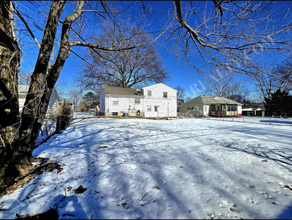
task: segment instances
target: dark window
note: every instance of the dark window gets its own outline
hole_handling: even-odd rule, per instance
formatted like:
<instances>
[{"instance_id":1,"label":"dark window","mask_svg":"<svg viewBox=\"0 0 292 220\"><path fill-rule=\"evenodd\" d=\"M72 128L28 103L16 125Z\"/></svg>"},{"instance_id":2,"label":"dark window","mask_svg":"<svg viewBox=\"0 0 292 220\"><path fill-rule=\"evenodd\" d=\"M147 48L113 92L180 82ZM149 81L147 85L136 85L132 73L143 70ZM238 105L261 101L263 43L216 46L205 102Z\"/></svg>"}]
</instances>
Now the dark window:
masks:
<instances>
[{"instance_id":1,"label":"dark window","mask_svg":"<svg viewBox=\"0 0 292 220\"><path fill-rule=\"evenodd\" d=\"M237 105L228 105L227 108L228 106L228 111L237 111Z\"/></svg>"},{"instance_id":2,"label":"dark window","mask_svg":"<svg viewBox=\"0 0 292 220\"><path fill-rule=\"evenodd\" d=\"M158 111L158 107L156 106L154 106L154 111L157 112Z\"/></svg>"},{"instance_id":3,"label":"dark window","mask_svg":"<svg viewBox=\"0 0 292 220\"><path fill-rule=\"evenodd\" d=\"M118 114L118 112L112 112L113 117L114 116L117 116Z\"/></svg>"},{"instance_id":4,"label":"dark window","mask_svg":"<svg viewBox=\"0 0 292 220\"><path fill-rule=\"evenodd\" d=\"M163 98L167 98L167 92L163 92Z\"/></svg>"}]
</instances>

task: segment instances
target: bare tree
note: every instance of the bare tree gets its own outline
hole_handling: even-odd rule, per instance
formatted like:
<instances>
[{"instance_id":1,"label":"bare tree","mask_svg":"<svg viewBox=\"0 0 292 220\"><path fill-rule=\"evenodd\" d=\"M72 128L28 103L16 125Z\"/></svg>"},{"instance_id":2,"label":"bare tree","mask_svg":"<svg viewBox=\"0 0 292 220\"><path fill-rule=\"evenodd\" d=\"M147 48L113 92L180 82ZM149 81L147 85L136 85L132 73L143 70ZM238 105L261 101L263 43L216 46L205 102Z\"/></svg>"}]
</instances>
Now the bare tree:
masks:
<instances>
[{"instance_id":1,"label":"bare tree","mask_svg":"<svg viewBox=\"0 0 292 220\"><path fill-rule=\"evenodd\" d=\"M115 10L114 3L100 2L96 4L101 10L95 9L93 3L89 2L85 5L85 1L78 1L72 11L66 11L63 21L59 20L64 11L66 0L51 2L48 13L42 12L45 14L46 26L38 28L43 31L41 44L38 42L32 30L26 20L21 18L18 12L10 0L5 0L0 2L0 29L1 33L0 46L1 65L0 72L0 85L1 89L0 94L0 113L1 117L0 138L0 192L7 186L13 184L17 176L26 174L32 166L33 157L32 152L35 147L36 140L44 120L52 91L64 65L66 60L71 52L75 53L79 58L83 59L71 49L74 47L89 47L95 50L119 51L132 49L151 42L143 42L138 45L134 44L126 44L126 48L120 45L105 45L89 42L84 40L81 35L82 27L78 30L74 29L74 24L83 19L84 13L93 13L101 19L110 21L118 26L120 25L115 18L119 13ZM14 12L22 20L29 34L36 42L39 48L39 54L31 78L29 89L21 116L19 117L17 81L18 76L21 52L15 35L14 26ZM58 48L55 48L57 56L52 59L52 54L54 46L54 40L57 36L57 29L60 23L62 25ZM127 42L130 39L123 39Z\"/></svg>"},{"instance_id":2,"label":"bare tree","mask_svg":"<svg viewBox=\"0 0 292 220\"><path fill-rule=\"evenodd\" d=\"M242 2L232 1L224 1L218 0L210 1L202 8L202 2L184 1L174 0L174 15L178 23L171 35L174 45L174 51L181 53L177 56L183 56L198 72L202 72L198 65L198 59L201 58L206 63L214 68L226 69L235 74L235 72L249 75L259 71L269 74L261 65L257 56L272 51L289 51L291 47L291 36L288 32L292 29L291 22L291 15L286 6L285 11L279 12L278 3L267 1L268 2L246 1ZM280 12L282 16L281 22L273 23L273 19L276 19Z\"/></svg>"},{"instance_id":3,"label":"bare tree","mask_svg":"<svg viewBox=\"0 0 292 220\"><path fill-rule=\"evenodd\" d=\"M219 71L217 68L216 71L212 70L211 69L210 74L205 73L201 74L200 75L200 80L201 86L203 89L201 92L202 94L220 96L220 97L224 97L235 100L236 101L241 101L242 98L248 95L248 90L245 85L242 81L237 81L235 77L236 77L236 74L225 70Z\"/></svg>"},{"instance_id":4,"label":"bare tree","mask_svg":"<svg viewBox=\"0 0 292 220\"><path fill-rule=\"evenodd\" d=\"M177 91L177 98L183 100L184 102L186 98L186 94L185 89L180 86L176 86L175 88Z\"/></svg>"},{"instance_id":5,"label":"bare tree","mask_svg":"<svg viewBox=\"0 0 292 220\"><path fill-rule=\"evenodd\" d=\"M220 71L217 69L216 71L212 70L211 69L210 74L204 73L200 74L200 80L202 88L203 88L202 93L212 95L223 97L229 96L228 95L228 87L229 89L231 83L234 79L236 75L235 73L231 73L228 71Z\"/></svg>"},{"instance_id":6,"label":"bare tree","mask_svg":"<svg viewBox=\"0 0 292 220\"><path fill-rule=\"evenodd\" d=\"M232 82L231 82L227 89L228 91L228 95L224 97L226 97L238 102L242 102L245 97L249 95L249 91L246 87L244 83L241 81L234 81Z\"/></svg>"},{"instance_id":7,"label":"bare tree","mask_svg":"<svg viewBox=\"0 0 292 220\"><path fill-rule=\"evenodd\" d=\"M28 85L30 84L30 80L32 73L30 72L23 72L19 74L18 79L18 84L23 85Z\"/></svg>"},{"instance_id":8,"label":"bare tree","mask_svg":"<svg viewBox=\"0 0 292 220\"><path fill-rule=\"evenodd\" d=\"M277 65L272 71L275 75L274 85L276 88L278 90L290 92L292 91L292 60L291 62L292 56L290 55L289 57L285 59L282 63Z\"/></svg>"},{"instance_id":9,"label":"bare tree","mask_svg":"<svg viewBox=\"0 0 292 220\"><path fill-rule=\"evenodd\" d=\"M85 64L83 71L80 77L80 80L85 88L94 89L103 85L121 87L132 87L137 84L141 85L151 82L162 82L168 78L168 74L162 63L162 59L158 55L153 44L147 44L143 45L143 42L147 42L152 41L150 35L142 34L140 33L145 33L143 25L139 26L131 25L123 26L117 29L107 21L106 23L102 24L100 29L103 33L96 37L94 41L107 45L114 45L125 48L134 45L142 45L131 50L115 51L101 51L97 53L93 50L89 50L89 58L92 62L89 64ZM131 39L125 42L121 39Z\"/></svg>"},{"instance_id":10,"label":"bare tree","mask_svg":"<svg viewBox=\"0 0 292 220\"><path fill-rule=\"evenodd\" d=\"M70 89L68 91L68 96L72 101L75 108L77 107L81 99L83 91L80 87L77 82L75 82L70 85Z\"/></svg>"},{"instance_id":11,"label":"bare tree","mask_svg":"<svg viewBox=\"0 0 292 220\"><path fill-rule=\"evenodd\" d=\"M282 92L282 91L291 92L292 88L292 74L291 69L292 67L291 56L290 56L280 64L276 66L273 62L271 65L267 66L267 69L271 69L270 70L268 75L262 72L258 72L252 75L251 79L250 80L257 88L257 92L261 100L266 104L265 100L270 99L271 99L272 95L273 94L277 91Z\"/></svg>"}]
</instances>

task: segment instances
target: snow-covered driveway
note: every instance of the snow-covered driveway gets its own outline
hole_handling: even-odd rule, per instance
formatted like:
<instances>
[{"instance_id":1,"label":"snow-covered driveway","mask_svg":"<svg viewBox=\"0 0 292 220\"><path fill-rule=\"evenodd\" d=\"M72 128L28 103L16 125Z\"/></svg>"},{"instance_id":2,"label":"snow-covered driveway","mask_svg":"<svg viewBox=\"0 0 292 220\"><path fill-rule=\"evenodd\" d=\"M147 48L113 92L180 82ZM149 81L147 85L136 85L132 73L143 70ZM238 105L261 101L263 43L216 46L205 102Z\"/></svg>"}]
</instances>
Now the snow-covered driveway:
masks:
<instances>
[{"instance_id":1,"label":"snow-covered driveway","mask_svg":"<svg viewBox=\"0 0 292 220\"><path fill-rule=\"evenodd\" d=\"M5 196L0 199L0 205L7 210L0 212L0 218L15 218L15 213L22 214L34 213L47 210L57 204L57 208L61 218L208 218L288 218L292 218L292 126L265 125L197 119L158 120L132 119L94 118L73 120L71 124L62 134L55 135L34 151L34 156L46 157L63 165L64 170L60 173L55 172L45 173L10 195ZM76 194L73 190L81 185L88 190L80 194ZM35 187L37 183L43 183L34 190L29 199L23 201L27 194ZM66 191L66 197L60 202Z\"/></svg>"}]
</instances>

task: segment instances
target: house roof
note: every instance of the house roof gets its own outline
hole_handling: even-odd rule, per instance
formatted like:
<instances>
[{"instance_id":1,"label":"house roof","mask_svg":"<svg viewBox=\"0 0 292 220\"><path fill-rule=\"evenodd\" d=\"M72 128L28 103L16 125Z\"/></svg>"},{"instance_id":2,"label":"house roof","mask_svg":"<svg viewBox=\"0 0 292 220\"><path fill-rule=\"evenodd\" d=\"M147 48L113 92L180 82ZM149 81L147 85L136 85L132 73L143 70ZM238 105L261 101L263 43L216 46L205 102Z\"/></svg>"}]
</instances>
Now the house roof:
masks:
<instances>
[{"instance_id":1,"label":"house roof","mask_svg":"<svg viewBox=\"0 0 292 220\"><path fill-rule=\"evenodd\" d=\"M242 111L256 111L254 110L259 111L265 111L265 107L258 107L256 108L251 107L247 108L243 108Z\"/></svg>"},{"instance_id":2,"label":"house roof","mask_svg":"<svg viewBox=\"0 0 292 220\"><path fill-rule=\"evenodd\" d=\"M18 93L21 94L27 95L26 94L28 93L29 87L31 85L18 85ZM56 95L58 100L60 100L60 97L56 88L54 88L52 92L54 92Z\"/></svg>"},{"instance_id":3,"label":"house roof","mask_svg":"<svg viewBox=\"0 0 292 220\"><path fill-rule=\"evenodd\" d=\"M134 89L128 88L115 87L109 86L102 86L102 88L105 94L109 94L122 95L139 96L143 96L144 95L138 92Z\"/></svg>"},{"instance_id":4,"label":"house roof","mask_svg":"<svg viewBox=\"0 0 292 220\"><path fill-rule=\"evenodd\" d=\"M210 96L201 95L189 101L182 104L183 105L203 105L220 104L233 104L242 105L242 104L226 98L222 97Z\"/></svg>"},{"instance_id":5,"label":"house roof","mask_svg":"<svg viewBox=\"0 0 292 220\"><path fill-rule=\"evenodd\" d=\"M155 84L143 87L142 89L144 89L148 87L157 86L159 84L165 85L166 86L176 91L177 91L177 90L163 83L157 83Z\"/></svg>"},{"instance_id":6,"label":"house roof","mask_svg":"<svg viewBox=\"0 0 292 220\"><path fill-rule=\"evenodd\" d=\"M253 111L253 108L245 108L243 109L241 110L243 111Z\"/></svg>"}]
</instances>

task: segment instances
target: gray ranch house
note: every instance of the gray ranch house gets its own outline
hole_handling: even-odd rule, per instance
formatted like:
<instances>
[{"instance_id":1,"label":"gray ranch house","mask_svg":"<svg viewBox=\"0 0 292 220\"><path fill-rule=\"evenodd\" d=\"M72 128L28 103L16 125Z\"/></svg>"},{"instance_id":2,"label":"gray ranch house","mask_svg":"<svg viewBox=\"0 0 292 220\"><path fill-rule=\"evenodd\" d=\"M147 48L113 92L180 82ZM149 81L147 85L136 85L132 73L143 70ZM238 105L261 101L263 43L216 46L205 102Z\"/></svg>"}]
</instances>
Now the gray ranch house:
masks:
<instances>
[{"instance_id":1,"label":"gray ranch house","mask_svg":"<svg viewBox=\"0 0 292 220\"><path fill-rule=\"evenodd\" d=\"M196 116L214 116L218 117L225 116L241 116L242 112L242 108L243 104L234 101L223 97L201 95L199 96L186 102L179 106L179 112L181 113L185 113Z\"/></svg>"}]
</instances>

